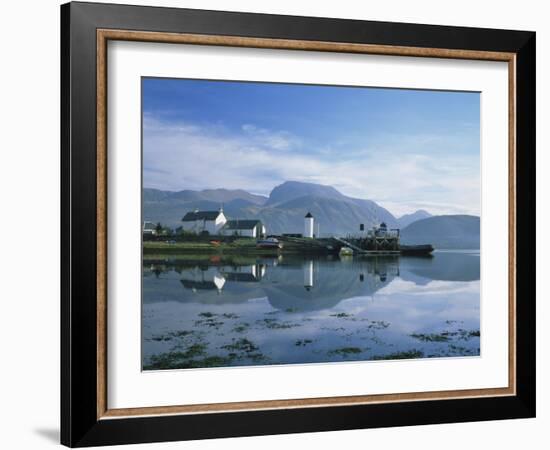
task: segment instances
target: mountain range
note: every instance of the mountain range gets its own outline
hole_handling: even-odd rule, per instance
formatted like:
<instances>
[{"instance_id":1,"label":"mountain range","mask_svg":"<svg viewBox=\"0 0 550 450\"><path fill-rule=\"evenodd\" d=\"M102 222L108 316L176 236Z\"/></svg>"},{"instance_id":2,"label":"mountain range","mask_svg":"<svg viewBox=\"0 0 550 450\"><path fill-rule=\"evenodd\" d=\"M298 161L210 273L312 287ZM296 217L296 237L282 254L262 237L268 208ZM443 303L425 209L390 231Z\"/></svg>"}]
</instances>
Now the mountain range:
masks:
<instances>
[{"instance_id":1,"label":"mountain range","mask_svg":"<svg viewBox=\"0 0 550 450\"><path fill-rule=\"evenodd\" d=\"M333 187L324 185L294 181L287 181L275 187L268 196L256 195L243 190L213 189L199 191L185 190L175 192L147 188L143 189L143 219L175 228L181 225L181 219L186 213L195 209L204 210L217 210L223 206L224 213L228 219L260 219L266 226L268 234L303 233L304 217L309 211L315 218L315 233L321 236L334 235L344 236L358 232L360 223L367 229L385 222L389 228L401 228L403 232L419 221L435 219L427 212L422 210L397 218L384 208L371 200L361 199L346 196ZM414 240L417 233L423 230L414 230L406 233L407 239Z\"/></svg>"},{"instance_id":2,"label":"mountain range","mask_svg":"<svg viewBox=\"0 0 550 450\"><path fill-rule=\"evenodd\" d=\"M421 244L430 243L436 248L445 249L449 248L460 249L476 249L480 248L480 218L476 216L466 215L442 215L419 220L412 223L401 230L401 243L406 244Z\"/></svg>"},{"instance_id":3,"label":"mountain range","mask_svg":"<svg viewBox=\"0 0 550 450\"><path fill-rule=\"evenodd\" d=\"M415 212L410 214L406 214L402 216L397 219L400 228L404 228L416 221L427 218L432 217L432 215L426 211L424 210L418 210Z\"/></svg>"},{"instance_id":4,"label":"mountain range","mask_svg":"<svg viewBox=\"0 0 550 450\"><path fill-rule=\"evenodd\" d=\"M332 234L345 235L359 230L359 224L363 223L367 229L384 221L390 227L398 227L398 221L391 213L371 200L358 199L346 196L330 186L292 181L287 181L273 189L268 197L252 194L242 190L215 189L199 191L187 190L175 192L150 189L143 189L143 220L158 222L173 227L181 226L181 219L186 213L195 209L204 210L216 210L223 206L224 213L228 218L259 219L265 224L269 234L294 233L303 233L304 216L309 212L313 215L322 235ZM316 225L315 233L319 233Z\"/></svg>"}]
</instances>

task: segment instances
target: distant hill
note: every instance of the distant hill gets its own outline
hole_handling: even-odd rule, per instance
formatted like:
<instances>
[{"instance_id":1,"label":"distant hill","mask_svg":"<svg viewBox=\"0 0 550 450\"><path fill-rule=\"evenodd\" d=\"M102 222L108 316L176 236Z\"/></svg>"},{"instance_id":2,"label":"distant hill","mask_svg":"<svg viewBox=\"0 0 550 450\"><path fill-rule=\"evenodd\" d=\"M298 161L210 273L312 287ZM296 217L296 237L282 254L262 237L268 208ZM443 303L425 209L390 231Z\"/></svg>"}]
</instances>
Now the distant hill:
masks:
<instances>
[{"instance_id":1,"label":"distant hill","mask_svg":"<svg viewBox=\"0 0 550 450\"><path fill-rule=\"evenodd\" d=\"M143 201L163 201L165 200L187 202L191 201L208 201L220 203L224 203L236 200L244 200L253 204L260 205L264 204L268 199L267 197L258 195L251 194L243 190L212 189L199 191L189 190L184 190L175 192L171 191L165 191L147 188L143 190Z\"/></svg>"},{"instance_id":2,"label":"distant hill","mask_svg":"<svg viewBox=\"0 0 550 450\"><path fill-rule=\"evenodd\" d=\"M368 228L384 222L390 227L397 227L397 221L391 213L373 201L347 197L332 187L317 184L288 181L274 188L270 194L269 198L252 194L242 190L233 190L219 189L203 191L188 190L176 192L143 189L143 220L158 222L175 228L181 224L181 219L186 213L196 208L203 210L217 210L223 202L224 213L229 218L258 219L262 220L270 234L293 233L303 233L304 215L310 211L320 228L321 236L329 234L344 235L358 231L361 222ZM314 231L317 233L317 224Z\"/></svg>"},{"instance_id":3,"label":"distant hill","mask_svg":"<svg viewBox=\"0 0 550 450\"><path fill-rule=\"evenodd\" d=\"M415 212L410 214L406 214L397 219L400 228L404 228L416 221L427 218L432 217L432 215L426 211L424 210L418 210Z\"/></svg>"},{"instance_id":4,"label":"distant hill","mask_svg":"<svg viewBox=\"0 0 550 450\"><path fill-rule=\"evenodd\" d=\"M160 222L165 225L175 228L181 225L181 219L186 213L195 209L206 210L218 210L222 205L226 214L230 217L240 217L243 210L250 207L256 207L265 203L268 197L251 194L243 190L236 190L218 189L198 191L186 190L176 192L145 188L143 192L143 219L147 221Z\"/></svg>"},{"instance_id":5,"label":"distant hill","mask_svg":"<svg viewBox=\"0 0 550 450\"><path fill-rule=\"evenodd\" d=\"M401 230L401 243L406 244L432 244L435 248L446 249L478 249L480 246L480 218L476 216L464 215L442 215L419 220L412 223Z\"/></svg>"},{"instance_id":6,"label":"distant hill","mask_svg":"<svg viewBox=\"0 0 550 450\"><path fill-rule=\"evenodd\" d=\"M318 184L292 181L289 181L277 186L271 191L267 204L271 206L279 204L302 197L313 197L336 200L344 200L348 198L332 187Z\"/></svg>"}]
</instances>

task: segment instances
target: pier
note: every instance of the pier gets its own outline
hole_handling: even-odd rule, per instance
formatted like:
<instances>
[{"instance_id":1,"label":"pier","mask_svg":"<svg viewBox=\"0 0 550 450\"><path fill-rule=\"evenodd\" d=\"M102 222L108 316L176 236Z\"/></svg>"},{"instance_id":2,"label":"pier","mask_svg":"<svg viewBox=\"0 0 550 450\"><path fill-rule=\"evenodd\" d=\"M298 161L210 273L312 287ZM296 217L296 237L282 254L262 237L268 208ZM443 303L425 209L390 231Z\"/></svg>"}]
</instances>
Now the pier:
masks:
<instances>
[{"instance_id":1,"label":"pier","mask_svg":"<svg viewBox=\"0 0 550 450\"><path fill-rule=\"evenodd\" d=\"M366 230L364 224L359 224L359 232L345 236L319 237L319 224L315 235L315 220L312 214L308 212L304 219L304 233L286 233L266 236L266 228L260 220L251 220L227 221L232 232L228 234L223 227L211 233L204 229L199 233L189 231L173 235L169 238L160 234L144 232L143 253L148 255L163 254L237 254L250 255L295 254L309 254L406 255L428 256L434 249L430 244L418 245L400 245L400 229L390 228L383 222L379 225ZM205 215L212 213L198 211L195 215ZM221 212L212 212L213 217L222 214Z\"/></svg>"},{"instance_id":2,"label":"pier","mask_svg":"<svg viewBox=\"0 0 550 450\"><path fill-rule=\"evenodd\" d=\"M381 223L379 227L374 227L366 232L363 225L360 226L360 233L355 236L349 236L345 238L335 237L334 239L345 246L351 248L355 253L362 254L400 254L400 229L388 229L385 223Z\"/></svg>"}]
</instances>

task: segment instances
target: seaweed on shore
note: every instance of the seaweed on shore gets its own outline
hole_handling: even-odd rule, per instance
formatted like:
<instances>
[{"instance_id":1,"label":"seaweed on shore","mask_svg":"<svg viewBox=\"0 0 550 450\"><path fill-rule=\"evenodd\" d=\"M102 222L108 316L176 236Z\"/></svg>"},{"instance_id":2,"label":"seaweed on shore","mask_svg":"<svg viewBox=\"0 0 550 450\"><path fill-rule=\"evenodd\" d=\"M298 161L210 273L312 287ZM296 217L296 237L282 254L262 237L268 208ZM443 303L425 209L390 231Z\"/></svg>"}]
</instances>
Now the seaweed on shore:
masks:
<instances>
[{"instance_id":1,"label":"seaweed on shore","mask_svg":"<svg viewBox=\"0 0 550 450\"><path fill-rule=\"evenodd\" d=\"M414 334L409 335L414 338L423 342L445 342L449 341L449 336L444 334L440 334L432 333L428 334L418 333L412 333Z\"/></svg>"},{"instance_id":2,"label":"seaweed on shore","mask_svg":"<svg viewBox=\"0 0 550 450\"><path fill-rule=\"evenodd\" d=\"M274 330L284 329L288 329L292 328L299 327L302 325L298 323L287 322L289 321L284 322L280 322L276 319L268 318L266 318L262 320L258 320L257 323L260 324L264 325L266 328Z\"/></svg>"},{"instance_id":3,"label":"seaweed on shore","mask_svg":"<svg viewBox=\"0 0 550 450\"><path fill-rule=\"evenodd\" d=\"M412 359L416 359L424 357L424 353L421 351L416 349L412 349L407 351L397 352L384 355L376 355L371 358L374 360L391 360Z\"/></svg>"},{"instance_id":4,"label":"seaweed on shore","mask_svg":"<svg viewBox=\"0 0 550 450\"><path fill-rule=\"evenodd\" d=\"M246 338L241 338L234 341L230 344L223 345L221 348L226 350L235 351L239 351L248 353L259 350L258 348L253 342Z\"/></svg>"},{"instance_id":5,"label":"seaweed on shore","mask_svg":"<svg viewBox=\"0 0 550 450\"><path fill-rule=\"evenodd\" d=\"M194 358L206 355L206 344L197 343L190 346L184 351L180 350L176 351L167 352L151 356L149 364L143 366L145 370L181 368L186 367L193 363Z\"/></svg>"},{"instance_id":6,"label":"seaweed on shore","mask_svg":"<svg viewBox=\"0 0 550 450\"><path fill-rule=\"evenodd\" d=\"M179 339L184 338L188 336L192 336L200 338L200 332L193 330L177 330L179 331L174 331L167 333L163 335L153 335L150 340L158 342L167 341L171 341L174 339Z\"/></svg>"},{"instance_id":7,"label":"seaweed on shore","mask_svg":"<svg viewBox=\"0 0 550 450\"><path fill-rule=\"evenodd\" d=\"M242 333L248 330L250 326L250 324L246 322L242 322L235 325L232 331L238 333Z\"/></svg>"},{"instance_id":8,"label":"seaweed on shore","mask_svg":"<svg viewBox=\"0 0 550 450\"><path fill-rule=\"evenodd\" d=\"M332 350L327 353L329 355L335 355L348 356L358 354L364 352L362 351L365 351L360 348L356 347L344 347Z\"/></svg>"},{"instance_id":9,"label":"seaweed on shore","mask_svg":"<svg viewBox=\"0 0 550 450\"><path fill-rule=\"evenodd\" d=\"M410 335L412 337L423 342L448 342L455 338L458 340L468 341L470 339L474 337L480 337L480 330L471 330L471 331L460 329L456 331L444 331L440 333L414 333Z\"/></svg>"},{"instance_id":10,"label":"seaweed on shore","mask_svg":"<svg viewBox=\"0 0 550 450\"><path fill-rule=\"evenodd\" d=\"M219 329L223 324L224 326L224 322L217 320L213 317L207 317L209 318L198 320L197 320L193 323L197 326L203 326L212 327L216 329Z\"/></svg>"},{"instance_id":11,"label":"seaweed on shore","mask_svg":"<svg viewBox=\"0 0 550 450\"><path fill-rule=\"evenodd\" d=\"M379 330L388 328L390 325L390 323L382 320L376 321L377 320L373 321L370 321L370 324L366 327L369 329Z\"/></svg>"},{"instance_id":12,"label":"seaweed on shore","mask_svg":"<svg viewBox=\"0 0 550 450\"><path fill-rule=\"evenodd\" d=\"M253 342L246 338L242 338L238 339L233 338L232 343L221 346L222 349L230 351L229 355L233 360L238 359L240 360L245 359L249 359L256 363L260 362L264 362L269 359L263 354L259 351L259 347Z\"/></svg>"},{"instance_id":13,"label":"seaweed on shore","mask_svg":"<svg viewBox=\"0 0 550 450\"><path fill-rule=\"evenodd\" d=\"M178 369L219 367L230 365L234 358L214 355L198 359L190 359L182 357L181 352L168 352L152 356L149 363L143 366L143 370L155 370Z\"/></svg>"}]
</instances>

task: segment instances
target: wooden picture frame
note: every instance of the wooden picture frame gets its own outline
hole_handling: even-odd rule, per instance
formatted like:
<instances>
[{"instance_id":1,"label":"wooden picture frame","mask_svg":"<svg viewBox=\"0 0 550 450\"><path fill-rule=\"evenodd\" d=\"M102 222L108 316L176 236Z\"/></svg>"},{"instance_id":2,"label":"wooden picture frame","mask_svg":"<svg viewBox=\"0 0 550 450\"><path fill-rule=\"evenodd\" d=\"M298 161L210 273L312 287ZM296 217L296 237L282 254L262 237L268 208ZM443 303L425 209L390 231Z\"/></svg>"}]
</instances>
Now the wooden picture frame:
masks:
<instances>
[{"instance_id":1,"label":"wooden picture frame","mask_svg":"<svg viewBox=\"0 0 550 450\"><path fill-rule=\"evenodd\" d=\"M61 6L61 119L62 227L61 234L62 288L61 309L61 442L69 446L84 446L302 432L530 417L535 414L535 33L529 32L240 13L85 3L76 2ZM107 404L107 288L107 128L106 105L107 43L115 40L351 53L505 61L509 68L509 277L509 383L507 388L261 401L121 409L110 409Z\"/></svg>"}]
</instances>

